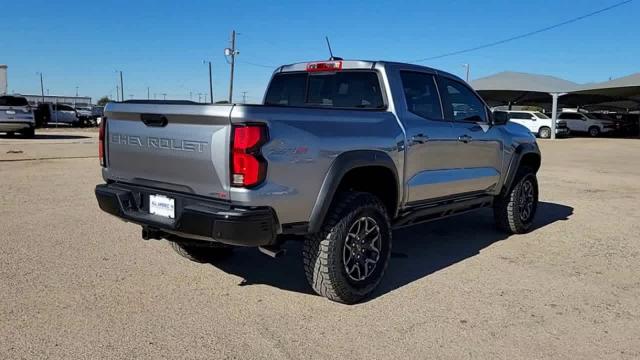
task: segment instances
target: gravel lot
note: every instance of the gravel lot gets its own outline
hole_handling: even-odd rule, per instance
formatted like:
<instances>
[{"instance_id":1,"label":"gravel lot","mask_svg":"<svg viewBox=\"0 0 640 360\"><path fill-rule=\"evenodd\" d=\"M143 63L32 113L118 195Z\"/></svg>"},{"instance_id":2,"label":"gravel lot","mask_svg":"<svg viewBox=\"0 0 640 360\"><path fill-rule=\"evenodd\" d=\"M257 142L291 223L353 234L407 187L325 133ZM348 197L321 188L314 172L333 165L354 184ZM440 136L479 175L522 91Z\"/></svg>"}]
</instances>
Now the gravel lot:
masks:
<instances>
[{"instance_id":1,"label":"gravel lot","mask_svg":"<svg viewBox=\"0 0 640 360\"><path fill-rule=\"evenodd\" d=\"M383 284L371 300L353 307L333 303L311 293L303 276L299 244L290 243L288 256L274 260L253 249L242 249L229 259L216 264L194 264L174 254L166 242L141 240L139 228L102 213L97 207L92 188L101 181L96 157L96 130L46 130L33 140L0 137L0 358L233 358L424 359L428 358L575 359L636 359L640 357L640 140L580 138L541 142L544 162L540 174L541 200L536 229L527 235L506 237L494 229L490 212L469 214L396 232L393 257Z\"/></svg>"}]
</instances>

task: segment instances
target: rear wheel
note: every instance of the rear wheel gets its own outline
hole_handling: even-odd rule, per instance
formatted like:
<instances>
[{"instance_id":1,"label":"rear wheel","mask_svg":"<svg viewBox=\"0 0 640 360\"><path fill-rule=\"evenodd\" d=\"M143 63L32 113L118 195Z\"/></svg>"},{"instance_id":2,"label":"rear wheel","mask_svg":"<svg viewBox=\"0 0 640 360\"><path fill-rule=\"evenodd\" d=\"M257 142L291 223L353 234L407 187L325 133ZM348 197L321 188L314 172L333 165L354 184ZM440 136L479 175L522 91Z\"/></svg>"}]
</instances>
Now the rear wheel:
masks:
<instances>
[{"instance_id":1,"label":"rear wheel","mask_svg":"<svg viewBox=\"0 0 640 360\"><path fill-rule=\"evenodd\" d=\"M533 223L537 209L538 203L538 185L535 172L530 167L521 167L516 175L513 186L504 194L497 197L494 204L494 218L499 229L509 233L521 234L529 231Z\"/></svg>"},{"instance_id":2,"label":"rear wheel","mask_svg":"<svg viewBox=\"0 0 640 360\"><path fill-rule=\"evenodd\" d=\"M31 128L23 130L21 132L22 137L27 138L33 138L35 135L35 128Z\"/></svg>"},{"instance_id":3,"label":"rear wheel","mask_svg":"<svg viewBox=\"0 0 640 360\"><path fill-rule=\"evenodd\" d=\"M600 134L600 129L596 126L591 126L588 131L590 136L595 137L599 136Z\"/></svg>"},{"instance_id":4,"label":"rear wheel","mask_svg":"<svg viewBox=\"0 0 640 360\"><path fill-rule=\"evenodd\" d=\"M181 242L169 241L170 244L173 250L181 256L195 262L202 263L207 263L225 258L231 255L233 248L227 245L213 242L203 241L197 241Z\"/></svg>"},{"instance_id":5,"label":"rear wheel","mask_svg":"<svg viewBox=\"0 0 640 360\"><path fill-rule=\"evenodd\" d=\"M538 135L540 138L544 138L547 139L551 137L551 129L548 127L541 127L539 130Z\"/></svg>"},{"instance_id":6,"label":"rear wheel","mask_svg":"<svg viewBox=\"0 0 640 360\"><path fill-rule=\"evenodd\" d=\"M321 231L306 238L303 251L305 273L309 283L317 293L331 300L348 304L356 303L371 293L381 281L389 261L392 239L390 221L385 207L377 197L368 193L349 192L339 195L327 216L325 223Z\"/></svg>"}]
</instances>

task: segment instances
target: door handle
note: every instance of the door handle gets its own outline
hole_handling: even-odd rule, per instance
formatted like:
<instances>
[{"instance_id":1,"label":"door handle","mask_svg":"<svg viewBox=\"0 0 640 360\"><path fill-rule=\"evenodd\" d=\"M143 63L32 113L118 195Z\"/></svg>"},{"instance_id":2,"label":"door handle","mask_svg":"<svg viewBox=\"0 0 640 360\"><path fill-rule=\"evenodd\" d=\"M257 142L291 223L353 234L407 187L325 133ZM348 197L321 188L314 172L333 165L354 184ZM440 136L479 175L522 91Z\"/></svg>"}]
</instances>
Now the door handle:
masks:
<instances>
[{"instance_id":1,"label":"door handle","mask_svg":"<svg viewBox=\"0 0 640 360\"><path fill-rule=\"evenodd\" d=\"M469 136L465 134L465 135L460 136L458 137L458 141L465 143L467 143L471 141L472 139L473 138Z\"/></svg>"},{"instance_id":2,"label":"door handle","mask_svg":"<svg viewBox=\"0 0 640 360\"><path fill-rule=\"evenodd\" d=\"M428 141L429 139L429 137L423 134L417 134L412 137L411 140L413 144L422 144Z\"/></svg>"}]
</instances>

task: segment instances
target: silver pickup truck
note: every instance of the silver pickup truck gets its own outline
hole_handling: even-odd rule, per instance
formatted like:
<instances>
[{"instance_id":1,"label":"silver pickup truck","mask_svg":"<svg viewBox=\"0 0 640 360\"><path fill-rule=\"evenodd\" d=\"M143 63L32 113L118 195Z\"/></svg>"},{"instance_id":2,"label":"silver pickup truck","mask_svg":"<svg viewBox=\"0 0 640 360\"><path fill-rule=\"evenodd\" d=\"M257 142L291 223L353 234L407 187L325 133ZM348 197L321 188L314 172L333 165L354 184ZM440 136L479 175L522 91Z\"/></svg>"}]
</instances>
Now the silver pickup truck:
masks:
<instances>
[{"instance_id":1,"label":"silver pickup truck","mask_svg":"<svg viewBox=\"0 0 640 360\"><path fill-rule=\"evenodd\" d=\"M332 60L280 66L274 73L261 105L203 105L186 102L129 101L108 104L100 130L100 158L105 184L96 185L95 193L101 209L120 218L141 225L143 239L167 239L178 253L195 261L211 261L212 257L228 253L234 246L252 246L274 256L280 254L280 243L291 238L303 241L304 271L314 291L332 300L347 303L357 302L372 292L380 282L390 259L392 229L492 206L498 227L510 233L523 233L530 229L537 208L538 194L536 175L542 160L534 137L528 129L491 113L481 98L464 82L454 75L426 67L393 62Z\"/></svg>"}]
</instances>

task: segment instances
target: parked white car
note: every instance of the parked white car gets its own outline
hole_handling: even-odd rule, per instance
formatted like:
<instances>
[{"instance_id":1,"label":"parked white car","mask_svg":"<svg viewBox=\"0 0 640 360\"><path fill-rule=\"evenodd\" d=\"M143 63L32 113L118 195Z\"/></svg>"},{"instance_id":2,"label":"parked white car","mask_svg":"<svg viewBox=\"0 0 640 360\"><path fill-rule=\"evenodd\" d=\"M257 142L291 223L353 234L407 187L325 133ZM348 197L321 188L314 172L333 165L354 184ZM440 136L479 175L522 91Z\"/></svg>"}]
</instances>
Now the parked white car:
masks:
<instances>
[{"instance_id":1,"label":"parked white car","mask_svg":"<svg viewBox=\"0 0 640 360\"><path fill-rule=\"evenodd\" d=\"M535 111L513 110L504 110L508 115L510 121L524 126L535 135L541 138L551 138L552 119L540 112ZM569 134L569 130L566 123L563 121L558 120L556 123L556 136L565 136Z\"/></svg>"},{"instance_id":2,"label":"parked white car","mask_svg":"<svg viewBox=\"0 0 640 360\"><path fill-rule=\"evenodd\" d=\"M593 137L599 136L601 134L614 132L618 128L615 121L600 119L593 115L587 113L575 112L563 112L557 117L566 122L569 129L573 132L584 132Z\"/></svg>"}]
</instances>

